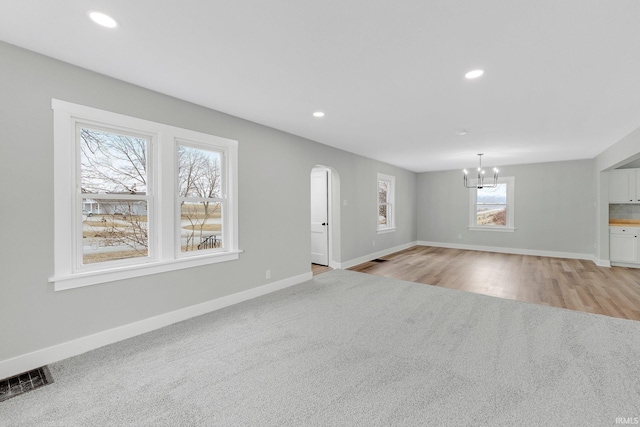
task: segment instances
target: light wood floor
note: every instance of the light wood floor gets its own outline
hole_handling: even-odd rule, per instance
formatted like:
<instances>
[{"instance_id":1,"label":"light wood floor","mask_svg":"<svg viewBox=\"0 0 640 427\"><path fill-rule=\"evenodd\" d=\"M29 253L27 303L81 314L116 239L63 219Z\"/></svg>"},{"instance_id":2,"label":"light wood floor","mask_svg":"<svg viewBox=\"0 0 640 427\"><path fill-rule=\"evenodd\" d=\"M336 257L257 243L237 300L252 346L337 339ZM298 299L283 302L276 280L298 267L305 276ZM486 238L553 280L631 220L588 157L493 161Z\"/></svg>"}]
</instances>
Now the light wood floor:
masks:
<instances>
[{"instance_id":1,"label":"light wood floor","mask_svg":"<svg viewBox=\"0 0 640 427\"><path fill-rule=\"evenodd\" d=\"M367 262L351 268L355 271L404 280L510 299L635 320L640 320L640 269L616 267L607 268L596 266L592 261L506 254L422 246L418 246L383 257L386 262Z\"/></svg>"},{"instance_id":2,"label":"light wood floor","mask_svg":"<svg viewBox=\"0 0 640 427\"><path fill-rule=\"evenodd\" d=\"M328 271L332 270L332 268L331 267L315 264L311 263L312 269L312 273L314 276L325 272Z\"/></svg>"}]
</instances>

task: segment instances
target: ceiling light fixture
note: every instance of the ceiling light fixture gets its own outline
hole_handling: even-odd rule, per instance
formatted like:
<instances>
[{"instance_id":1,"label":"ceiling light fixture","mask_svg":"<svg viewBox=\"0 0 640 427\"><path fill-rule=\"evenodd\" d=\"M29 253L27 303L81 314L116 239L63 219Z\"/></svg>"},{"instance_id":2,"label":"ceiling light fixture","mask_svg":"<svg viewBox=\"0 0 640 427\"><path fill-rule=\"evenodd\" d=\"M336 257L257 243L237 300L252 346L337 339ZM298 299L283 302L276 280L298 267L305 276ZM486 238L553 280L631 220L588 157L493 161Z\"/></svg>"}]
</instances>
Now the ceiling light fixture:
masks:
<instances>
[{"instance_id":1,"label":"ceiling light fixture","mask_svg":"<svg viewBox=\"0 0 640 427\"><path fill-rule=\"evenodd\" d=\"M481 158L484 154L478 154L479 158L479 166L477 169L477 181L475 185L470 183L468 179L468 171L465 169L463 170L464 174L463 180L465 188L473 188L477 189L488 188L493 188L497 187L498 181L498 172L499 172L497 168L493 168L493 183L489 185L485 185L484 182L485 171L482 169L482 165Z\"/></svg>"},{"instance_id":2,"label":"ceiling light fixture","mask_svg":"<svg viewBox=\"0 0 640 427\"><path fill-rule=\"evenodd\" d=\"M484 74L484 70L480 69L476 69L468 72L465 74L465 78L470 79L474 79L479 77L483 75Z\"/></svg>"},{"instance_id":3,"label":"ceiling light fixture","mask_svg":"<svg viewBox=\"0 0 640 427\"><path fill-rule=\"evenodd\" d=\"M459 129L455 131L455 134L459 136L462 136L467 135L468 131L463 129Z\"/></svg>"},{"instance_id":4,"label":"ceiling light fixture","mask_svg":"<svg viewBox=\"0 0 640 427\"><path fill-rule=\"evenodd\" d=\"M114 28L117 26L117 22L109 16L103 13L95 11L92 11L88 13L91 20L100 25L109 28Z\"/></svg>"},{"instance_id":5,"label":"ceiling light fixture","mask_svg":"<svg viewBox=\"0 0 640 427\"><path fill-rule=\"evenodd\" d=\"M318 111L313 113L313 116L317 118L320 118L325 116L325 113L320 111Z\"/></svg>"}]
</instances>

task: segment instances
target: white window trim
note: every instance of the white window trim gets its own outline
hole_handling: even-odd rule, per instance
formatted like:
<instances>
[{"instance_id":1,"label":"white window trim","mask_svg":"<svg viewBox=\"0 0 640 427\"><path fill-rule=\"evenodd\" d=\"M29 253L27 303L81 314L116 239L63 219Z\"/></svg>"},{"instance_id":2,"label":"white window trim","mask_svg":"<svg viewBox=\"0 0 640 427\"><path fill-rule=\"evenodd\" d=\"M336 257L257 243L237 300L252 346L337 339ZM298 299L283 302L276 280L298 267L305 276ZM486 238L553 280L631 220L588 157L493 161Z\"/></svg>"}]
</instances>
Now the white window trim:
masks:
<instances>
[{"instance_id":1,"label":"white window trim","mask_svg":"<svg viewBox=\"0 0 640 427\"><path fill-rule=\"evenodd\" d=\"M515 217L514 213L515 201L514 195L515 193L515 177L502 177L498 179L498 184L507 184L507 223L505 226L487 225L480 226L476 224L476 215L477 189L473 188L469 189L469 224L468 229L472 231L508 232L513 232L516 230L514 221Z\"/></svg>"},{"instance_id":2,"label":"white window trim","mask_svg":"<svg viewBox=\"0 0 640 427\"><path fill-rule=\"evenodd\" d=\"M384 228L380 228L377 230L377 234L384 234L393 232L397 231L396 227L388 227Z\"/></svg>"},{"instance_id":3,"label":"white window trim","mask_svg":"<svg viewBox=\"0 0 640 427\"><path fill-rule=\"evenodd\" d=\"M52 98L52 107L54 115L54 275L49 279L56 291L193 267L238 259L241 251L238 246L238 232L237 167L238 145L237 141L62 101ZM78 167L75 131L77 123L100 126L129 131L149 138L151 142L150 196L148 208L153 210L149 227L155 227L148 257L106 265L96 264L80 268L77 261L81 255L78 242L79 211L75 209L78 195L76 187ZM221 147L226 150L227 186L227 208L228 226L225 230L226 251L199 253L187 256L176 257L176 225L175 202L177 198L175 150L176 140L198 141L211 146Z\"/></svg>"},{"instance_id":4,"label":"white window trim","mask_svg":"<svg viewBox=\"0 0 640 427\"><path fill-rule=\"evenodd\" d=\"M395 216L396 216L395 195L395 176L388 175L380 173L377 173L376 190L376 205L377 207L376 214L377 234L382 234L394 232L396 231ZM388 195L387 204L391 205L390 216L387 217L387 225L381 226L378 222L378 218L380 205L379 201L378 184L381 180L390 182L390 187L391 189Z\"/></svg>"}]
</instances>

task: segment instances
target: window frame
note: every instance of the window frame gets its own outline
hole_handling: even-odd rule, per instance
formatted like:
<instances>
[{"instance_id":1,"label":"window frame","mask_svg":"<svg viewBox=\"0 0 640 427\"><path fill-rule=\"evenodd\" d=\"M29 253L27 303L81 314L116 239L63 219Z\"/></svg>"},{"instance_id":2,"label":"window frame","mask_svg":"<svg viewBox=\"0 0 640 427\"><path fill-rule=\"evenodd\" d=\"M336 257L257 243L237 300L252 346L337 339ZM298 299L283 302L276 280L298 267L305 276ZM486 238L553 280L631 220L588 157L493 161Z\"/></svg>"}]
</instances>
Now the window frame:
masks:
<instances>
[{"instance_id":1,"label":"window frame","mask_svg":"<svg viewBox=\"0 0 640 427\"><path fill-rule=\"evenodd\" d=\"M241 252L238 245L238 141L229 139L59 100L52 98L54 142L54 275L48 279L57 291L153 274L238 259ZM131 135L149 138L150 151L147 155L149 164L147 196L149 247L148 256L84 265L78 263L82 258L82 195L79 188L80 157L77 130L80 124L107 130L115 130ZM191 255L178 257L176 253L176 221L175 202L178 196L176 155L178 141L194 142L202 146L225 150L227 209L224 221L227 243L224 251L199 251Z\"/></svg>"},{"instance_id":2,"label":"window frame","mask_svg":"<svg viewBox=\"0 0 640 427\"><path fill-rule=\"evenodd\" d=\"M377 173L376 190L376 217L377 233L380 234L392 232L396 232L395 216L396 218L395 205L395 176L379 173ZM389 182L389 190L387 193L386 202L384 203L387 207L387 224L382 226L379 222L380 208L381 204L380 199L379 185L380 181L384 181Z\"/></svg>"},{"instance_id":3,"label":"window frame","mask_svg":"<svg viewBox=\"0 0 640 427\"><path fill-rule=\"evenodd\" d=\"M157 134L134 132L130 129L112 125L106 127L104 123L100 123L93 120L83 120L76 118L71 118L75 131L72 142L75 150L75 171L73 184L78 190L81 185L81 166L80 129L85 128L105 132L117 132L138 138L142 138L148 140L147 153L147 179L146 194L133 196L122 194L83 193L75 190L75 200L71 217L74 219L73 230L73 237L75 242L73 263L72 271L79 273L98 271L110 268L126 267L151 262L157 260L156 241L156 224L154 208L156 198L155 193L157 182L155 178L156 152L155 146L157 145L158 138ZM121 201L122 200L144 200L147 204L148 219L147 223L148 233L148 253L146 257L138 257L88 264L83 263L82 239L83 239L82 225L83 221L78 216L78 208L82 209L84 199Z\"/></svg>"},{"instance_id":4,"label":"window frame","mask_svg":"<svg viewBox=\"0 0 640 427\"><path fill-rule=\"evenodd\" d=\"M224 246L220 248L205 249L201 251L187 251L183 252L179 244L175 245L175 254L176 258L185 258L194 257L210 253L220 253L226 251L227 243L227 235L230 229L226 217L229 210L228 205L229 199L228 178L225 172L229 169L228 164L229 153L227 147L208 144L204 144L200 142L176 138L174 141L175 146L174 150L175 156L175 173L174 178L177 185L178 183L179 166L178 153L178 147L183 146L196 149L216 152L220 154L221 183L220 185L221 197L217 198L212 198L189 196L180 196L178 188L175 194L175 223L174 230L176 242L181 239L180 224L181 226L181 200L202 200L219 201L222 206L222 216L221 228Z\"/></svg>"},{"instance_id":5,"label":"window frame","mask_svg":"<svg viewBox=\"0 0 640 427\"><path fill-rule=\"evenodd\" d=\"M506 198L507 198L506 204L507 210L506 221L506 225L477 225L477 188L473 188L469 189L469 224L468 229L474 231L512 232L516 230L514 221L515 215L515 177L511 176L512 177L500 177L498 180L498 184L507 184Z\"/></svg>"}]
</instances>

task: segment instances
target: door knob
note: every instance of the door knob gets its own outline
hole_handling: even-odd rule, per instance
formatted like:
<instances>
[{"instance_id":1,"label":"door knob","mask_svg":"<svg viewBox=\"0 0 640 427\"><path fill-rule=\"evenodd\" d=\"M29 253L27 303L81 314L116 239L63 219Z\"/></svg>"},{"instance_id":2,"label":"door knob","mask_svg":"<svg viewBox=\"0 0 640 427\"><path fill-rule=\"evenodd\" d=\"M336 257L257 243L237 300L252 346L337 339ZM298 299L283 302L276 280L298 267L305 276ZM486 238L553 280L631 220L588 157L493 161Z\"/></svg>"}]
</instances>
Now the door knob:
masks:
<instances>
[{"instance_id":1,"label":"door knob","mask_svg":"<svg viewBox=\"0 0 640 427\"><path fill-rule=\"evenodd\" d=\"M324 226L328 224L323 222L321 225Z\"/></svg>"}]
</instances>

